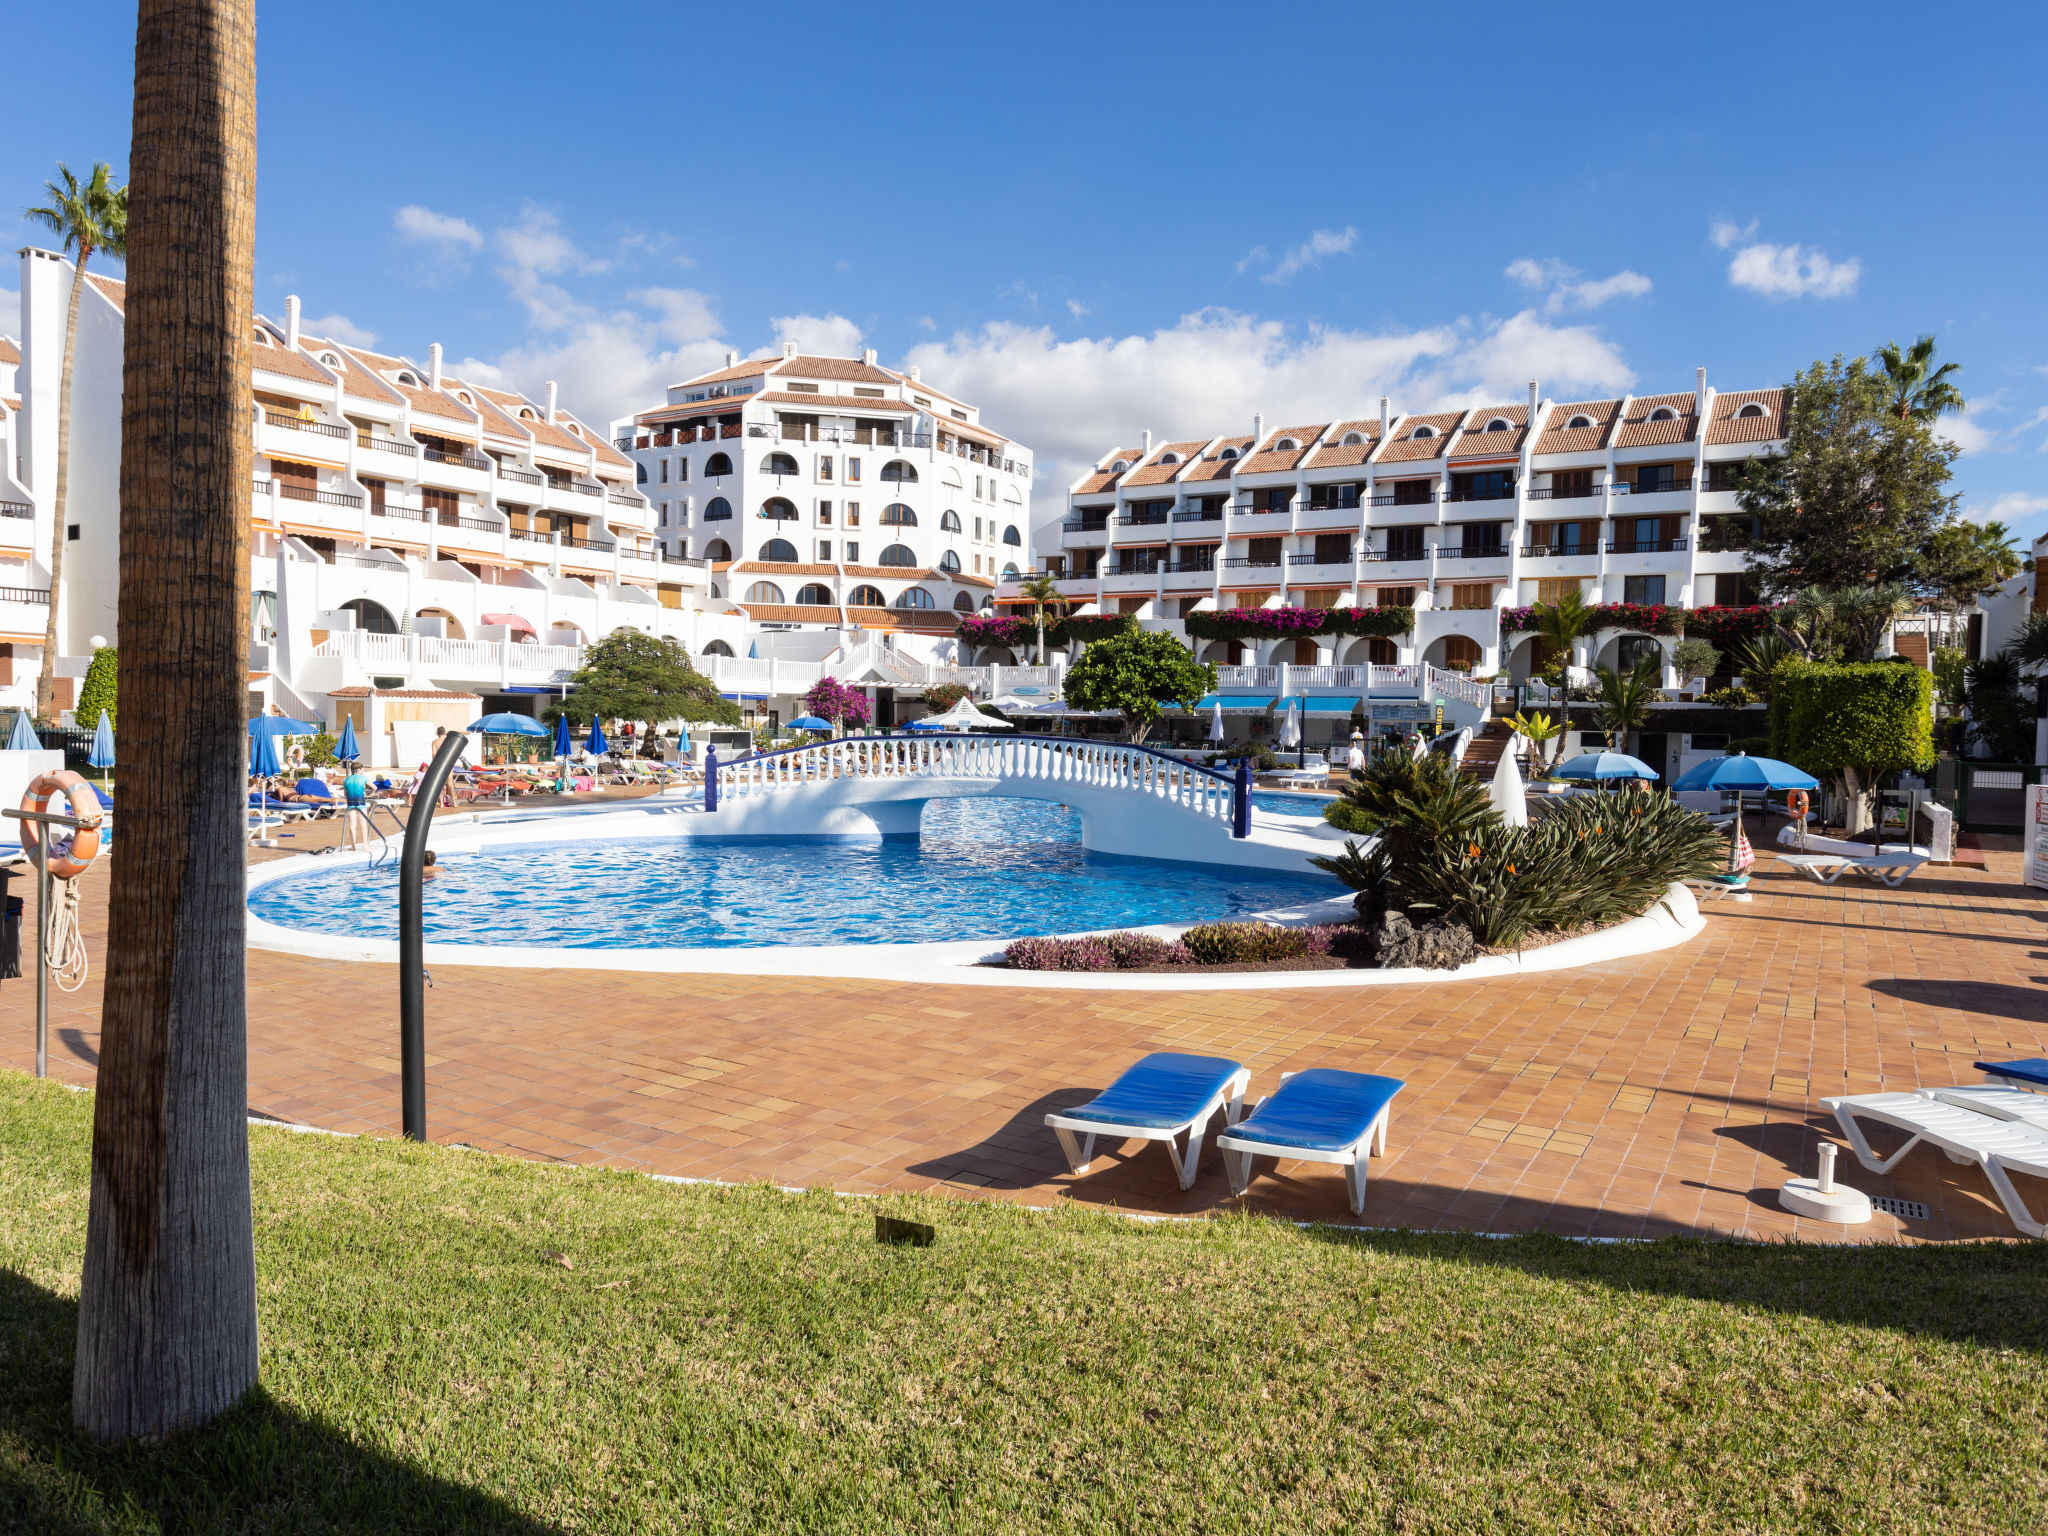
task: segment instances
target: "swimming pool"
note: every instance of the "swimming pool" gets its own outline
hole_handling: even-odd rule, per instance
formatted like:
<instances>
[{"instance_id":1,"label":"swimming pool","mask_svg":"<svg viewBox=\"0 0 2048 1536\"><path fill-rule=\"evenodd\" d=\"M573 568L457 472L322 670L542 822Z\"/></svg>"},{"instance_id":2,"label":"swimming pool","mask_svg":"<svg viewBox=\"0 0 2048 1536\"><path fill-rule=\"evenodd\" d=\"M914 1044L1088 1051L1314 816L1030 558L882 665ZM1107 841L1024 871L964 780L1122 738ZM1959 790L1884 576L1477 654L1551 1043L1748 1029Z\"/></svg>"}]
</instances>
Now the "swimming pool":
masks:
<instances>
[{"instance_id":1,"label":"swimming pool","mask_svg":"<svg viewBox=\"0 0 2048 1536\"><path fill-rule=\"evenodd\" d=\"M1321 820L1323 807L1341 797L1333 795L1283 791L1253 790L1251 797L1253 808L1284 816L1316 820Z\"/></svg>"},{"instance_id":2,"label":"swimming pool","mask_svg":"<svg viewBox=\"0 0 2048 1536\"><path fill-rule=\"evenodd\" d=\"M499 845L448 855L425 890L425 937L432 943L590 948L686 948L939 942L1214 920L1306 905L1344 894L1334 879L1102 856L1083 849L1077 813L1043 801L969 798L932 801L924 812L920 839L879 841L634 839ZM285 928L374 939L396 939L397 870L356 865L310 871L259 887L248 899L252 915Z\"/></svg>"}]
</instances>

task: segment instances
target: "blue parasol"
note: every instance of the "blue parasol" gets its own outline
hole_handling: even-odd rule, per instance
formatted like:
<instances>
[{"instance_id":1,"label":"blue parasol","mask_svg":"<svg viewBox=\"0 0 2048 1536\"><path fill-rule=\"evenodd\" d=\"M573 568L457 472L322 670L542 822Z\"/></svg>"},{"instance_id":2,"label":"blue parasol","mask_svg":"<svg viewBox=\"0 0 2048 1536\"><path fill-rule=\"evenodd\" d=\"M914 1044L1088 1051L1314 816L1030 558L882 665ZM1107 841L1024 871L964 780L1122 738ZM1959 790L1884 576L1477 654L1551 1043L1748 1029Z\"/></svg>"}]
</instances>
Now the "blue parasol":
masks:
<instances>
[{"instance_id":1,"label":"blue parasol","mask_svg":"<svg viewBox=\"0 0 2048 1536\"><path fill-rule=\"evenodd\" d=\"M554 734L554 754L559 758L566 758L573 754L574 749L570 725L565 713L557 716Z\"/></svg>"},{"instance_id":2,"label":"blue parasol","mask_svg":"<svg viewBox=\"0 0 2048 1536\"><path fill-rule=\"evenodd\" d=\"M345 717L342 731L335 750L337 760L346 763L354 763L360 758L360 751L351 717Z\"/></svg>"},{"instance_id":3,"label":"blue parasol","mask_svg":"<svg viewBox=\"0 0 2048 1536\"><path fill-rule=\"evenodd\" d=\"M254 738L285 736L309 736L319 734L321 727L317 722L298 720L283 716L261 716L249 722L249 734Z\"/></svg>"},{"instance_id":4,"label":"blue parasol","mask_svg":"<svg viewBox=\"0 0 2048 1536\"><path fill-rule=\"evenodd\" d=\"M1658 777L1657 771L1635 757L1620 753L1602 751L1579 756L1553 769L1553 776L1558 778L1602 781L1635 779L1654 782Z\"/></svg>"},{"instance_id":5,"label":"blue parasol","mask_svg":"<svg viewBox=\"0 0 2048 1536\"><path fill-rule=\"evenodd\" d=\"M282 765L277 746L277 736L273 732L256 735L254 746L252 773L268 778L282 773Z\"/></svg>"},{"instance_id":6,"label":"blue parasol","mask_svg":"<svg viewBox=\"0 0 2048 1536\"><path fill-rule=\"evenodd\" d=\"M19 710L15 715L10 735L5 750L36 751L43 750L42 742L34 729L28 710Z\"/></svg>"},{"instance_id":7,"label":"blue parasol","mask_svg":"<svg viewBox=\"0 0 2048 1536\"><path fill-rule=\"evenodd\" d=\"M113 729L107 711L103 708L100 712L87 762L92 766L103 770L103 789L106 782L105 769L115 765L115 746Z\"/></svg>"},{"instance_id":8,"label":"blue parasol","mask_svg":"<svg viewBox=\"0 0 2048 1536\"><path fill-rule=\"evenodd\" d=\"M546 738L549 734L547 728L531 715L508 712L501 712L486 715L466 727L466 731L487 734L522 735Z\"/></svg>"},{"instance_id":9,"label":"blue parasol","mask_svg":"<svg viewBox=\"0 0 2048 1536\"><path fill-rule=\"evenodd\" d=\"M1774 759L1737 754L1708 759L1688 770L1671 786L1678 790L1813 790L1819 787L1818 779L1793 765Z\"/></svg>"},{"instance_id":10,"label":"blue parasol","mask_svg":"<svg viewBox=\"0 0 2048 1536\"><path fill-rule=\"evenodd\" d=\"M790 721L790 728L795 730L814 731L830 731L832 723L816 715L805 715Z\"/></svg>"},{"instance_id":11,"label":"blue parasol","mask_svg":"<svg viewBox=\"0 0 2048 1536\"><path fill-rule=\"evenodd\" d=\"M585 745L586 749L592 756L602 756L609 752L609 745L602 731L601 721L594 717Z\"/></svg>"}]
</instances>

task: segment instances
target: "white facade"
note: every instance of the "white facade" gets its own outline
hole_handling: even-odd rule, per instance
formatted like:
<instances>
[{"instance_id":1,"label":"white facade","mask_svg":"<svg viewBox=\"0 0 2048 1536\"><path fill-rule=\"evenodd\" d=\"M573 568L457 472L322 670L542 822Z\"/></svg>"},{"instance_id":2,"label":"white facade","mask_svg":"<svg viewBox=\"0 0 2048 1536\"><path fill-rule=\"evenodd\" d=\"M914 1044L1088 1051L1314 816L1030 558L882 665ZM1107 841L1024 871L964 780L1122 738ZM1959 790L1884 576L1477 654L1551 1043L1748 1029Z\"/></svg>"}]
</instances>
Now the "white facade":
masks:
<instances>
[{"instance_id":1,"label":"white facade","mask_svg":"<svg viewBox=\"0 0 2048 1536\"><path fill-rule=\"evenodd\" d=\"M879 367L872 351L853 359L799 355L792 345L782 356L743 362L733 352L725 368L668 388L666 404L617 424L618 444L638 465L640 491L654 504L657 533L669 551L710 561L713 592L740 605L756 626L773 626L778 656L859 642L882 633L925 660L949 655L957 617L991 606L997 582L1030 569L1030 453L981 424L978 410L907 374Z\"/></svg>"},{"instance_id":2,"label":"white facade","mask_svg":"<svg viewBox=\"0 0 2048 1536\"><path fill-rule=\"evenodd\" d=\"M623 625L678 639L693 653L745 654L747 621L736 607L713 596L709 563L666 553L654 536L654 509L634 487L634 465L553 397L541 402L446 375L437 343L423 365L300 333L296 298L281 322L255 317L255 476L252 491L251 713L267 704L335 724L334 691L372 688L511 696L559 689L587 643ZM0 417L9 451L0 499L0 639L10 651L0 704L31 704L49 593L48 551L55 490L58 399L72 263L47 251L23 251L20 404ZM118 641L120 394L123 284L92 273L82 297L75 374L64 580L59 592L60 680L82 676L93 636Z\"/></svg>"},{"instance_id":3,"label":"white facade","mask_svg":"<svg viewBox=\"0 0 2048 1536\"><path fill-rule=\"evenodd\" d=\"M1524 680L1533 655L1525 635L1500 636L1497 610L1556 598L1573 586L1589 601L1704 606L1752 601L1742 553L1700 550L1704 525L1739 513L1728 467L1778 445L1783 390L1716 394L1701 371L1694 392L1567 403L1542 399L1533 381L1526 402L1425 415L1394 415L1383 399L1379 417L1269 429L1255 416L1253 433L1111 450L1070 487L1057 550L1046 550L1068 596L1175 631L1181 614L1197 609L1406 605L1417 609L1416 631L1397 641L1321 637L1241 648L1221 641L1201 653L1214 661L1455 666ZM1608 632L1585 660L1609 663L1637 638Z\"/></svg>"}]
</instances>

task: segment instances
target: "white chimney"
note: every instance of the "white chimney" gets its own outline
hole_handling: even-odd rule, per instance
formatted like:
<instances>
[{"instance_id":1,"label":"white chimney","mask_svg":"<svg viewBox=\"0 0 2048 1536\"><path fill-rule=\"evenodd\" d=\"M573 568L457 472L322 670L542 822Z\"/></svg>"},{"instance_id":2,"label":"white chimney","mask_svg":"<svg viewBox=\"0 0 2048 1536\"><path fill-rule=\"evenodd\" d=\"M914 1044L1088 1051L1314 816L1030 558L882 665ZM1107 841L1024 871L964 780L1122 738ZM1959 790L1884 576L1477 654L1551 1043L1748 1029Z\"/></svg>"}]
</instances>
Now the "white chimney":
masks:
<instances>
[{"instance_id":1,"label":"white chimney","mask_svg":"<svg viewBox=\"0 0 2048 1536\"><path fill-rule=\"evenodd\" d=\"M1254 429L1251 447L1251 451L1257 452L1263 437L1263 413L1254 413Z\"/></svg>"},{"instance_id":2,"label":"white chimney","mask_svg":"<svg viewBox=\"0 0 2048 1536\"><path fill-rule=\"evenodd\" d=\"M1384 442L1390 433L1390 405L1389 398L1383 395L1380 400L1380 410L1381 438Z\"/></svg>"},{"instance_id":3,"label":"white chimney","mask_svg":"<svg viewBox=\"0 0 2048 1536\"><path fill-rule=\"evenodd\" d=\"M1150 429L1145 429L1142 435L1143 455L1149 457L1152 445L1152 433Z\"/></svg>"},{"instance_id":4,"label":"white chimney","mask_svg":"<svg viewBox=\"0 0 2048 1536\"><path fill-rule=\"evenodd\" d=\"M556 421L558 392L556 381L551 380L546 382L545 395L545 420L551 424Z\"/></svg>"},{"instance_id":5,"label":"white chimney","mask_svg":"<svg viewBox=\"0 0 2048 1536\"><path fill-rule=\"evenodd\" d=\"M1696 410L1703 418L1706 408L1707 383L1706 383L1707 371L1703 365L1696 369Z\"/></svg>"},{"instance_id":6,"label":"white chimney","mask_svg":"<svg viewBox=\"0 0 2048 1536\"><path fill-rule=\"evenodd\" d=\"M798 344L794 341L785 341L783 349L783 355L786 359L796 357L798 350Z\"/></svg>"},{"instance_id":7,"label":"white chimney","mask_svg":"<svg viewBox=\"0 0 2048 1536\"><path fill-rule=\"evenodd\" d=\"M441 344L437 342L430 345L429 352L429 387L438 391L442 384L443 352Z\"/></svg>"},{"instance_id":8,"label":"white chimney","mask_svg":"<svg viewBox=\"0 0 2048 1536\"><path fill-rule=\"evenodd\" d=\"M1529 382L1528 391L1528 415L1526 425L1533 428L1539 404L1539 392L1538 381L1532 378Z\"/></svg>"},{"instance_id":9,"label":"white chimney","mask_svg":"<svg viewBox=\"0 0 2048 1536\"><path fill-rule=\"evenodd\" d=\"M295 350L299 347L301 315L300 298L296 294L288 296L286 306L286 344L289 349Z\"/></svg>"},{"instance_id":10,"label":"white chimney","mask_svg":"<svg viewBox=\"0 0 2048 1536\"><path fill-rule=\"evenodd\" d=\"M725 367L729 369L737 366L740 356L738 350L728 350L725 354Z\"/></svg>"},{"instance_id":11,"label":"white chimney","mask_svg":"<svg viewBox=\"0 0 2048 1536\"><path fill-rule=\"evenodd\" d=\"M921 382L921 367L913 365L908 371L908 376L911 382L916 383Z\"/></svg>"}]
</instances>

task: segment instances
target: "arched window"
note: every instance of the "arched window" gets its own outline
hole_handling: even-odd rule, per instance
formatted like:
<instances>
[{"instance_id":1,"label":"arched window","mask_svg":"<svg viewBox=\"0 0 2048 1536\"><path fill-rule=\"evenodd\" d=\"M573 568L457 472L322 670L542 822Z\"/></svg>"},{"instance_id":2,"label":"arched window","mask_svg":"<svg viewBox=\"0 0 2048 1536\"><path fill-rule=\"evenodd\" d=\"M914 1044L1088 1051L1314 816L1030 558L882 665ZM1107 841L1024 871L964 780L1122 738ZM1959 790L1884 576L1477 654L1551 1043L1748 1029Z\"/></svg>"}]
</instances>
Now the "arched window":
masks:
<instances>
[{"instance_id":1,"label":"arched window","mask_svg":"<svg viewBox=\"0 0 2048 1536\"><path fill-rule=\"evenodd\" d=\"M880 479L885 482L915 483L918 479L918 474L914 467L905 461L891 460L882 469Z\"/></svg>"},{"instance_id":2,"label":"arched window","mask_svg":"<svg viewBox=\"0 0 2048 1536\"><path fill-rule=\"evenodd\" d=\"M1181 462L1181 456L1174 453L1168 452L1161 455L1158 461L1160 465L1172 465Z\"/></svg>"},{"instance_id":3,"label":"arched window","mask_svg":"<svg viewBox=\"0 0 2048 1536\"><path fill-rule=\"evenodd\" d=\"M766 581L757 581L748 588L745 599L749 602L780 605L785 602L784 592L777 584Z\"/></svg>"},{"instance_id":4,"label":"arched window","mask_svg":"<svg viewBox=\"0 0 2048 1536\"><path fill-rule=\"evenodd\" d=\"M972 596L966 592L961 592L956 595L952 606L956 612L970 613L974 611L975 604Z\"/></svg>"},{"instance_id":5,"label":"arched window","mask_svg":"<svg viewBox=\"0 0 2048 1536\"><path fill-rule=\"evenodd\" d=\"M636 484L644 484L648 483L648 475L645 463L636 464Z\"/></svg>"},{"instance_id":6,"label":"arched window","mask_svg":"<svg viewBox=\"0 0 2048 1536\"><path fill-rule=\"evenodd\" d=\"M1298 449L1299 445L1293 437L1283 437L1274 444L1274 451L1290 451Z\"/></svg>"},{"instance_id":7,"label":"arched window","mask_svg":"<svg viewBox=\"0 0 2048 1536\"><path fill-rule=\"evenodd\" d=\"M795 475L799 472L797 463L793 456L785 452L773 452L766 456L762 465L762 472L777 475Z\"/></svg>"},{"instance_id":8,"label":"arched window","mask_svg":"<svg viewBox=\"0 0 2048 1536\"><path fill-rule=\"evenodd\" d=\"M730 547L724 539L712 539L706 548L705 558L714 563L723 563L731 561L732 557Z\"/></svg>"},{"instance_id":9,"label":"arched window","mask_svg":"<svg viewBox=\"0 0 2048 1536\"><path fill-rule=\"evenodd\" d=\"M1120 459L1113 462L1109 467L1109 471L1112 475L1121 474L1129 468L1128 461Z\"/></svg>"},{"instance_id":10,"label":"arched window","mask_svg":"<svg viewBox=\"0 0 2048 1536\"><path fill-rule=\"evenodd\" d=\"M1497 417L1488 421L1484 429L1485 433L1494 433L1512 430L1511 425L1506 419Z\"/></svg>"},{"instance_id":11,"label":"arched window","mask_svg":"<svg viewBox=\"0 0 2048 1536\"><path fill-rule=\"evenodd\" d=\"M380 604L366 598L357 598L340 605L342 609L355 615L355 626L358 631L374 634L398 634L399 627L393 615Z\"/></svg>"},{"instance_id":12,"label":"arched window","mask_svg":"<svg viewBox=\"0 0 2048 1536\"><path fill-rule=\"evenodd\" d=\"M1570 418L1566 424L1567 430L1590 428L1593 424L1590 418L1582 414L1576 414Z\"/></svg>"},{"instance_id":13,"label":"arched window","mask_svg":"<svg viewBox=\"0 0 2048 1536\"><path fill-rule=\"evenodd\" d=\"M1433 438L1438 434L1433 426L1426 424L1417 426L1410 434L1411 440L1425 440Z\"/></svg>"},{"instance_id":14,"label":"arched window","mask_svg":"<svg viewBox=\"0 0 2048 1536\"><path fill-rule=\"evenodd\" d=\"M879 565L886 566L911 567L919 564L918 558L909 547L899 543L886 546L879 555Z\"/></svg>"},{"instance_id":15,"label":"arched window","mask_svg":"<svg viewBox=\"0 0 2048 1536\"><path fill-rule=\"evenodd\" d=\"M420 381L417 376L408 371L400 371L395 377L400 384L415 388L420 387Z\"/></svg>"},{"instance_id":16,"label":"arched window","mask_svg":"<svg viewBox=\"0 0 2048 1536\"><path fill-rule=\"evenodd\" d=\"M707 643L703 648L701 654L708 657L713 656L730 658L734 656L734 652L728 643L722 640L714 640Z\"/></svg>"},{"instance_id":17,"label":"arched window","mask_svg":"<svg viewBox=\"0 0 2048 1536\"><path fill-rule=\"evenodd\" d=\"M1392 640L1384 637L1370 637L1367 641L1367 658L1369 663L1379 665L1394 665L1398 663L1398 648Z\"/></svg>"},{"instance_id":18,"label":"arched window","mask_svg":"<svg viewBox=\"0 0 2048 1536\"><path fill-rule=\"evenodd\" d=\"M474 401L470 394L466 391L456 391L456 398L466 405L474 405Z\"/></svg>"},{"instance_id":19,"label":"arched window","mask_svg":"<svg viewBox=\"0 0 2048 1536\"><path fill-rule=\"evenodd\" d=\"M1341 441L1343 446L1359 446L1364 444L1365 439L1362 433L1352 431L1345 434Z\"/></svg>"},{"instance_id":20,"label":"arched window","mask_svg":"<svg viewBox=\"0 0 2048 1536\"><path fill-rule=\"evenodd\" d=\"M733 515L730 503L724 497L714 497L708 504L704 513L704 522L730 520Z\"/></svg>"},{"instance_id":21,"label":"arched window","mask_svg":"<svg viewBox=\"0 0 2048 1536\"><path fill-rule=\"evenodd\" d=\"M793 503L786 499L777 497L768 499L762 506L761 516L769 520L784 521L793 521L797 519L798 513Z\"/></svg>"},{"instance_id":22,"label":"arched window","mask_svg":"<svg viewBox=\"0 0 2048 1536\"><path fill-rule=\"evenodd\" d=\"M942 513L940 527L942 531L957 533L962 532L962 521L956 512L949 510Z\"/></svg>"},{"instance_id":23,"label":"arched window","mask_svg":"<svg viewBox=\"0 0 2048 1536\"><path fill-rule=\"evenodd\" d=\"M1676 419L1676 413L1668 407L1658 407L1649 414L1648 420L1652 422L1668 421Z\"/></svg>"},{"instance_id":24,"label":"arched window","mask_svg":"<svg viewBox=\"0 0 2048 1536\"><path fill-rule=\"evenodd\" d=\"M1218 456L1222 460L1235 460L1238 456L1238 449L1232 445L1222 448Z\"/></svg>"},{"instance_id":25,"label":"arched window","mask_svg":"<svg viewBox=\"0 0 2048 1536\"><path fill-rule=\"evenodd\" d=\"M914 527L919 525L915 512L906 504L898 502L890 504L883 509L880 516L881 524L887 526Z\"/></svg>"},{"instance_id":26,"label":"arched window","mask_svg":"<svg viewBox=\"0 0 2048 1536\"><path fill-rule=\"evenodd\" d=\"M1483 650L1478 642L1466 636L1453 635L1446 638L1444 648L1445 665L1452 667L1462 665L1468 667L1478 665L1483 658Z\"/></svg>"},{"instance_id":27,"label":"arched window","mask_svg":"<svg viewBox=\"0 0 2048 1536\"><path fill-rule=\"evenodd\" d=\"M711 455L705 464L705 475L715 478L732 474L732 463L728 455L722 451Z\"/></svg>"},{"instance_id":28,"label":"arched window","mask_svg":"<svg viewBox=\"0 0 2048 1536\"><path fill-rule=\"evenodd\" d=\"M880 590L872 585L862 584L853 588L847 597L847 605L854 607L882 607L886 606L884 597Z\"/></svg>"},{"instance_id":29,"label":"arched window","mask_svg":"<svg viewBox=\"0 0 2048 1536\"><path fill-rule=\"evenodd\" d=\"M1002 541L1006 546L1021 547L1022 542L1019 529L1014 525L1007 525L1003 531Z\"/></svg>"},{"instance_id":30,"label":"arched window","mask_svg":"<svg viewBox=\"0 0 2048 1536\"><path fill-rule=\"evenodd\" d=\"M946 550L941 555L939 561L939 569L948 573L958 573L961 568L960 558L953 550Z\"/></svg>"},{"instance_id":31,"label":"arched window","mask_svg":"<svg viewBox=\"0 0 2048 1536\"><path fill-rule=\"evenodd\" d=\"M798 556L794 545L788 540L776 538L767 541L761 546L757 557L764 562L775 563L796 563Z\"/></svg>"},{"instance_id":32,"label":"arched window","mask_svg":"<svg viewBox=\"0 0 2048 1536\"><path fill-rule=\"evenodd\" d=\"M1743 405L1736 413L1736 419L1751 419L1762 418L1767 414L1764 408L1759 404L1753 402Z\"/></svg>"},{"instance_id":33,"label":"arched window","mask_svg":"<svg viewBox=\"0 0 2048 1536\"><path fill-rule=\"evenodd\" d=\"M808 583L799 590L796 600L798 605L828 606L833 604L833 598L829 588L820 583Z\"/></svg>"},{"instance_id":34,"label":"arched window","mask_svg":"<svg viewBox=\"0 0 2048 1536\"><path fill-rule=\"evenodd\" d=\"M341 358L332 352L322 352L317 359L325 366L332 369L339 369L343 366Z\"/></svg>"},{"instance_id":35,"label":"arched window","mask_svg":"<svg viewBox=\"0 0 2048 1536\"><path fill-rule=\"evenodd\" d=\"M898 595L893 606L899 609L929 610L935 608L936 604L931 594L923 588L913 586Z\"/></svg>"}]
</instances>

